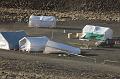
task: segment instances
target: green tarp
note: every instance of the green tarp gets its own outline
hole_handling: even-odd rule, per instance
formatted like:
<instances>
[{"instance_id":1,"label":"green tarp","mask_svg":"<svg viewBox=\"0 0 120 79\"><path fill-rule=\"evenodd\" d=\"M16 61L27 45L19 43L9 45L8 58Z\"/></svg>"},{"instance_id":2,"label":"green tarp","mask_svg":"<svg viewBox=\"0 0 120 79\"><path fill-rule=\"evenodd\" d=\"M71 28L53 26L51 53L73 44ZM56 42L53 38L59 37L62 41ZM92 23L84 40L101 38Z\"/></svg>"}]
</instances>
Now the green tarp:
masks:
<instances>
[{"instance_id":1,"label":"green tarp","mask_svg":"<svg viewBox=\"0 0 120 79\"><path fill-rule=\"evenodd\" d=\"M85 38L84 36L85 39L94 40L92 39L97 40L104 40L104 35L102 34L98 34L90 33L86 33Z\"/></svg>"}]
</instances>

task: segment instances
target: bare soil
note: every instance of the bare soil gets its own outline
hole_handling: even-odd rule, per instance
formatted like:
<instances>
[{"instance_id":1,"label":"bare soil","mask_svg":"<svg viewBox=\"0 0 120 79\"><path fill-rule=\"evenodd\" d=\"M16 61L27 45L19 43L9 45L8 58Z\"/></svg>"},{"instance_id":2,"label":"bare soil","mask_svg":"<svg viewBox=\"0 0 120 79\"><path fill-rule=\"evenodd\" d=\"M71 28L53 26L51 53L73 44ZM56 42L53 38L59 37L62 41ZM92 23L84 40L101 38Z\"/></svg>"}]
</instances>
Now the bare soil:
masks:
<instances>
[{"instance_id":1,"label":"bare soil","mask_svg":"<svg viewBox=\"0 0 120 79\"><path fill-rule=\"evenodd\" d=\"M53 54L45 55L41 53L43 52L35 53L31 53L16 51L10 50L12 51L0 50L0 79L120 79L120 48L96 48L96 47L91 50L82 50L82 56L58 56L57 54ZM29 35L40 36L46 35L47 36L52 40L65 43L71 42L74 43L81 43L79 40L75 39L68 39L66 34L63 33L63 29L57 29L37 28L29 28L27 24L1 24L0 27L0 31L8 31L25 30ZM104 22L86 21L82 21L76 22L78 21L74 21L70 22L66 22L68 23L62 22L57 23L57 27L76 28L81 29L85 26L83 25L89 24L105 26L112 28L114 32L114 36L115 36L119 37L120 33L120 31L119 27L120 23L114 22ZM69 32L81 32L81 30L73 29L70 30L70 29L66 31ZM54 35L53 39L51 39L51 35L52 31L54 31Z\"/></svg>"}]
</instances>

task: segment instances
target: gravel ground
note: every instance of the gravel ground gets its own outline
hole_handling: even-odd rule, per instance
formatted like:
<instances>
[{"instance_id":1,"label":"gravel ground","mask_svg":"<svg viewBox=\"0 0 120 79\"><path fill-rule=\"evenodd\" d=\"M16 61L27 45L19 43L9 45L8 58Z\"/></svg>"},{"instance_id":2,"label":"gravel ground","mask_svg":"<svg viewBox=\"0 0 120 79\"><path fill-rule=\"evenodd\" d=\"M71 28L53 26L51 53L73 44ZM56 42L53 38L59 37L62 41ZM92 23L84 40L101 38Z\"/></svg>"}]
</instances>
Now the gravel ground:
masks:
<instances>
[{"instance_id":1,"label":"gravel ground","mask_svg":"<svg viewBox=\"0 0 120 79\"><path fill-rule=\"evenodd\" d=\"M98 64L86 62L75 60L71 60L55 58L54 57L38 56L29 55L18 53L12 51L10 52L2 50L1 49L0 56L0 78L3 79L119 79L120 77L120 71L119 67L115 66L108 65L102 64Z\"/></svg>"},{"instance_id":2,"label":"gravel ground","mask_svg":"<svg viewBox=\"0 0 120 79\"><path fill-rule=\"evenodd\" d=\"M12 51L0 50L0 79L120 79L120 67L119 69L120 63L120 52L119 54L120 49L118 48L95 48L91 50L83 50L82 55L82 57L74 56L70 56L62 57L64 56L59 57L59 56L54 54L46 55L35 53L37 54L32 54L15 51ZM41 28L38 29L34 28L30 28L26 27L29 25L25 24L1 24L0 27L0 31L8 31L25 30L28 34L33 35L37 35L41 36L44 35L48 36L50 39L51 35L51 29L47 29ZM112 22L101 22L87 21L83 21L77 22L71 21L73 22L63 23L59 23L58 22L57 27L64 27L71 28L71 27L80 29L84 27L84 25L89 24L105 26L107 26L113 29L114 33L114 36L119 36L120 32L119 25L120 23ZM61 29L53 29L54 33L54 40L57 41L66 43L67 42L75 42L80 43L80 41L76 39L68 39L66 38L67 36L63 34L63 30ZM66 30L69 32L73 32L77 30L75 30ZM81 33L81 29L76 31L80 31Z\"/></svg>"}]
</instances>

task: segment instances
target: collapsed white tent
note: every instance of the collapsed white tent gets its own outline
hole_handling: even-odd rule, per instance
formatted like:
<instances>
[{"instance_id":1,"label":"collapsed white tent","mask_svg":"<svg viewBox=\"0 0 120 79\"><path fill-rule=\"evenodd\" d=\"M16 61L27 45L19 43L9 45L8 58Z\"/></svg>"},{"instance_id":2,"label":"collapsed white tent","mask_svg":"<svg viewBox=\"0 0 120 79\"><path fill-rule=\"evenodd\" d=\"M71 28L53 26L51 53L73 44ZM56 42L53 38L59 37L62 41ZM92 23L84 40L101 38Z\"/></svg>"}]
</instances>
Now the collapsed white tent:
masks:
<instances>
[{"instance_id":1,"label":"collapsed white tent","mask_svg":"<svg viewBox=\"0 0 120 79\"><path fill-rule=\"evenodd\" d=\"M112 29L108 28L109 27L104 27L91 25L87 25L83 28L82 33L81 39L82 38L86 37L84 36L88 34L90 35L91 35L91 36L96 34L97 35L102 35L104 36L100 38L100 36L97 38L103 39L101 40L112 39L113 32ZM89 37L88 40L90 37L89 35ZM90 33L91 33L92 34L90 34Z\"/></svg>"},{"instance_id":2,"label":"collapsed white tent","mask_svg":"<svg viewBox=\"0 0 120 79\"><path fill-rule=\"evenodd\" d=\"M29 51L27 52L32 51L43 51L45 48L46 42L47 44L48 38L45 36L41 37L25 37L20 40L19 41L19 49L23 51Z\"/></svg>"},{"instance_id":3,"label":"collapsed white tent","mask_svg":"<svg viewBox=\"0 0 120 79\"><path fill-rule=\"evenodd\" d=\"M46 54L53 53L64 53L77 55L81 53L79 52L81 52L79 48L74 47L60 43L55 42L51 41L48 41L46 45L44 53Z\"/></svg>"},{"instance_id":4,"label":"collapsed white tent","mask_svg":"<svg viewBox=\"0 0 120 79\"><path fill-rule=\"evenodd\" d=\"M37 16L31 15L29 19L29 27L55 27L56 25L56 20L54 16Z\"/></svg>"}]
</instances>

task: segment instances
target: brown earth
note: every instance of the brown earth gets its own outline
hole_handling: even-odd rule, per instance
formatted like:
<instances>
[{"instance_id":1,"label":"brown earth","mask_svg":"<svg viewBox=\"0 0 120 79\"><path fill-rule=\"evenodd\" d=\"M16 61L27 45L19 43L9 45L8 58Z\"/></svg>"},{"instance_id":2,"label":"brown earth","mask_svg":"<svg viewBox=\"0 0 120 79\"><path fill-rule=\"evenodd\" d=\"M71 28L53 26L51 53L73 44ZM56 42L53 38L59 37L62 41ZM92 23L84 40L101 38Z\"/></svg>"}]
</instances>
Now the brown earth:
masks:
<instances>
[{"instance_id":1,"label":"brown earth","mask_svg":"<svg viewBox=\"0 0 120 79\"><path fill-rule=\"evenodd\" d=\"M22 23L20 22L25 23L27 23L29 20L29 18L32 14L42 16L40 15L55 16L58 22L59 21L78 21L85 20L89 21L93 20L94 21L99 21L97 20L102 21L111 21L120 22L120 15L119 11L113 12L114 11L106 12L101 12L85 11L86 12L82 11L64 11L60 12L62 11L58 11L42 10L38 10L26 9L22 10L24 9L9 8L4 8L0 7L0 23L17 23L15 22L19 23L17 22Z\"/></svg>"},{"instance_id":2,"label":"brown earth","mask_svg":"<svg viewBox=\"0 0 120 79\"><path fill-rule=\"evenodd\" d=\"M119 37L120 33L120 28L119 30L120 24L120 6L119 8L120 1L118 0L91 0L93 1L87 0L74 0L76 1L68 0L70 1L64 0L49 0L49 2L44 0L12 0L1 0L0 3L0 31L9 31L24 30L30 35L39 36L43 36L43 35L47 36L52 40L65 43L67 44L72 43L76 43L81 44L82 42L76 39L67 39L67 35L63 33L63 29L56 29L50 30L52 29L36 28L29 28L28 29L27 24L18 24L21 23L27 23L31 14L38 15L51 15L56 17L57 19L57 27L62 28L73 28L65 31L70 32L81 32L80 28L81 29L87 24L98 25L112 28L114 32L114 37ZM120 79L120 48L94 48L91 50L82 50L82 56L59 56L55 54L44 55L40 53L32 53L30 54L25 52L13 51L0 50L0 79ZM54 39L51 39L51 34L53 30L54 32ZM6 24L1 24L3 23L8 23ZM55 5L56 3L57 1L57 5ZM78 5L80 6L75 6Z\"/></svg>"},{"instance_id":3,"label":"brown earth","mask_svg":"<svg viewBox=\"0 0 120 79\"><path fill-rule=\"evenodd\" d=\"M0 0L0 22L7 22L5 23L12 22L12 23L19 22L28 22L28 20L31 14L38 15L51 15L56 17L58 21L63 21L76 20L74 21L81 20L96 20L109 21L113 21L120 22L120 0L73 0L59 0L61 1L55 0L22 0Z\"/></svg>"},{"instance_id":4,"label":"brown earth","mask_svg":"<svg viewBox=\"0 0 120 79\"><path fill-rule=\"evenodd\" d=\"M10 8L25 9L41 10L48 10L63 11L77 11L75 10L79 11L83 10L84 11L97 11L95 12L102 11L120 11L120 0L73 0L75 1L71 0L59 0L61 1L55 0L33 0L35 1L31 0L8 0L10 1L6 0L0 0L0 7Z\"/></svg>"},{"instance_id":5,"label":"brown earth","mask_svg":"<svg viewBox=\"0 0 120 79\"><path fill-rule=\"evenodd\" d=\"M82 50L82 56L59 56L56 54L43 55L42 53L32 53L30 54L25 52L13 51L0 50L0 78L3 79L119 79L120 77L120 67L119 69L120 63L120 48L94 48L91 50ZM63 34L63 29L56 29L38 28L28 28L28 25L26 24L13 23L11 24L1 24L0 27L0 31L9 31L24 30L30 35L41 36L45 35L49 37L50 39L55 41L66 43L70 42L75 43L80 43L80 41L76 39L67 39L67 35L65 34ZM114 36L117 36L117 38L120 34L120 29L118 29L120 24L120 23L114 22L94 21L70 21L68 22L59 22L57 23L57 27L73 28L74 29L65 30L68 32L80 32L82 31L78 29L81 29L87 24L97 25L104 26L112 28L114 32ZM51 31L54 31L54 39L52 39L50 38L51 36Z\"/></svg>"},{"instance_id":6,"label":"brown earth","mask_svg":"<svg viewBox=\"0 0 120 79\"><path fill-rule=\"evenodd\" d=\"M120 77L119 75L120 73L119 67L110 65L100 64L92 63L88 62L84 62L80 60L66 59L67 57L65 59L57 57L58 58L56 58L52 56L38 55L40 56L32 55L28 55L12 51L7 51L1 50L0 55L0 78L3 79L116 79L114 78L119 79ZM70 58L72 58L71 56ZM78 57L77 59L79 59Z\"/></svg>"}]
</instances>

